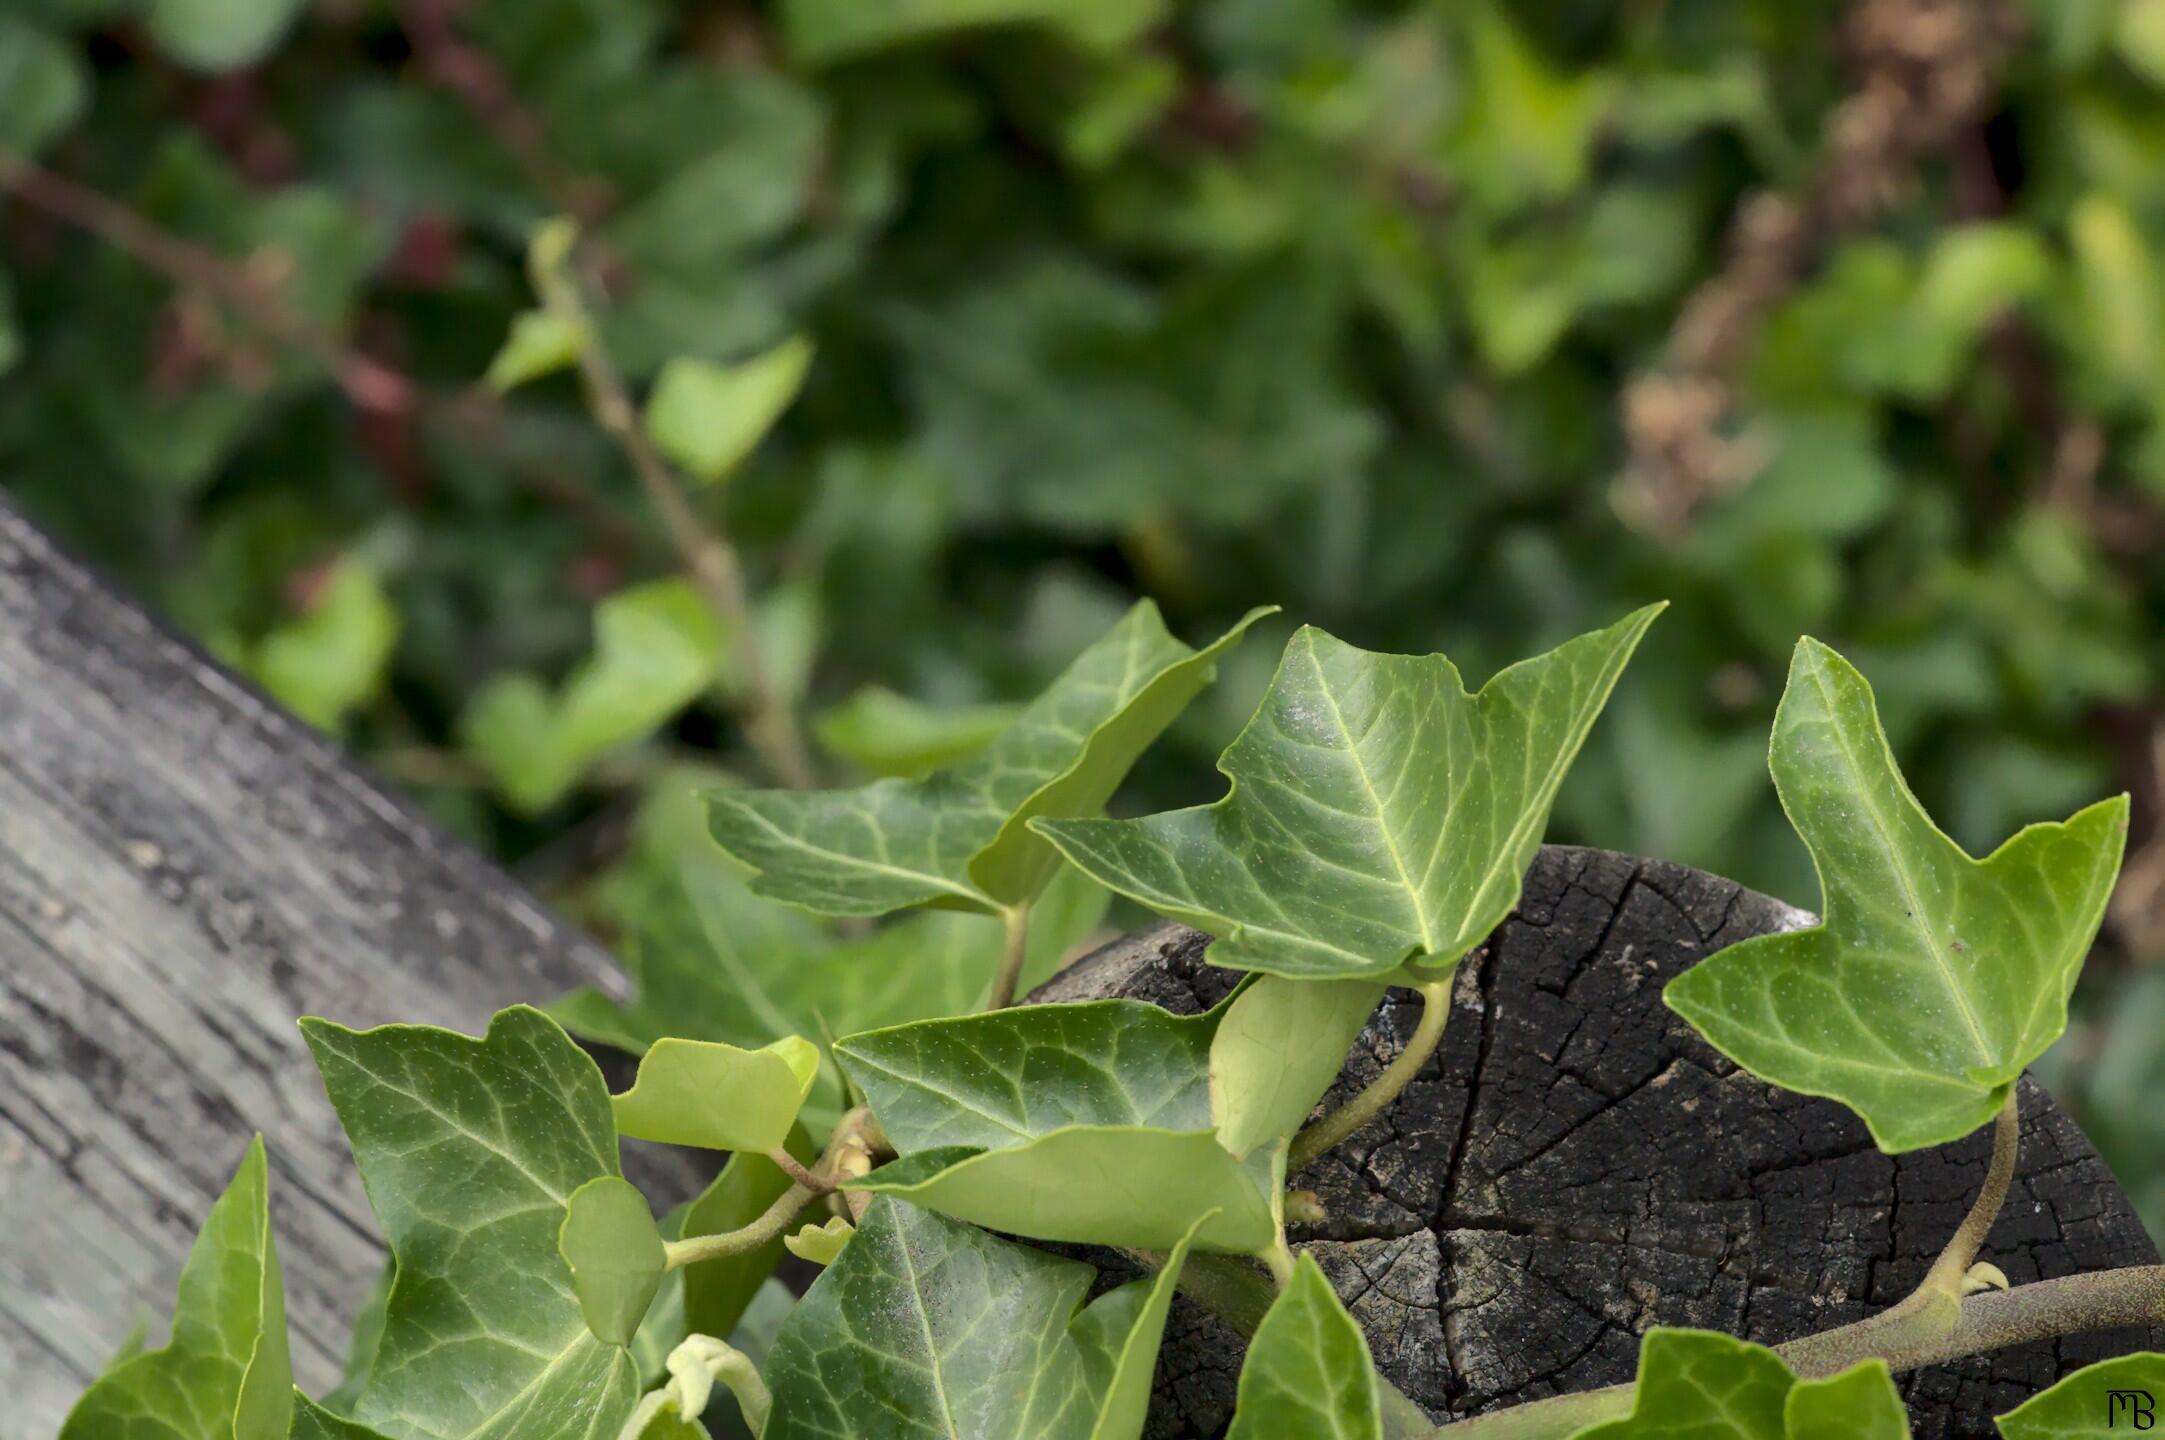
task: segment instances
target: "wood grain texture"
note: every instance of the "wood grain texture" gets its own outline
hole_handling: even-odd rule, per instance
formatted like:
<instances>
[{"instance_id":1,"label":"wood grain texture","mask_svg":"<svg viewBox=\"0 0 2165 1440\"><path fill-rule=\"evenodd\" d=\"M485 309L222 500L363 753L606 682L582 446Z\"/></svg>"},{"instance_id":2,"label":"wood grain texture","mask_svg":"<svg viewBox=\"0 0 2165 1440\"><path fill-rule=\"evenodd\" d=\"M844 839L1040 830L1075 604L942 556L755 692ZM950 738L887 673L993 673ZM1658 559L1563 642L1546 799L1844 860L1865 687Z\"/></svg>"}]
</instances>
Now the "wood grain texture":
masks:
<instances>
[{"instance_id":1,"label":"wood grain texture","mask_svg":"<svg viewBox=\"0 0 2165 1440\"><path fill-rule=\"evenodd\" d=\"M620 984L608 959L504 875L363 777L334 746L119 598L0 499L0 1397L0 1436L46 1440L79 1390L141 1313L166 1314L191 1235L258 1129L269 1139L276 1234L284 1258L297 1371L310 1388L332 1381L351 1315L382 1255L360 1183L293 1020L311 1012L356 1025L422 1020L477 1032L501 1004L544 999L578 983Z\"/></svg>"},{"instance_id":2,"label":"wood grain texture","mask_svg":"<svg viewBox=\"0 0 2165 1440\"><path fill-rule=\"evenodd\" d=\"M1329 1219L1292 1237L1319 1261L1367 1332L1381 1369L1439 1421L1631 1378L1640 1334L1654 1323L1715 1328L1770 1344L1857 1319L1906 1295L1956 1226L1985 1173L1990 1130L1950 1146L1889 1159L1843 1106L1772 1088L1728 1063L1660 1002L1661 985L1703 956L1739 939L1812 922L1802 912L1697 870L1591 850L1546 846L1530 870L1518 911L1462 965L1442 1047L1389 1111L1291 1181L1319 1192ZM2158 1253L2111 1175L2068 1115L2026 1078L2021 1167L1983 1253L2016 1283L2120 1265L2156 1263ZM2093 1359L2165 1344L2165 1330L2132 1330L2026 1345L1903 1377L1919 1440L1995 1440L1991 1417ZM1060 1001L1126 994L1190 1014L1222 999L1239 976L1203 963L1204 935L1161 923L1086 957L1030 998ZM1180 1301L1170 1322L1148 1434L1156 1440L1219 1435L1229 1417L1242 1347L1217 1321ZM1418 1019L1419 999L1393 990L1369 1025L1323 1109L1338 1104L1396 1055Z\"/></svg>"}]
</instances>

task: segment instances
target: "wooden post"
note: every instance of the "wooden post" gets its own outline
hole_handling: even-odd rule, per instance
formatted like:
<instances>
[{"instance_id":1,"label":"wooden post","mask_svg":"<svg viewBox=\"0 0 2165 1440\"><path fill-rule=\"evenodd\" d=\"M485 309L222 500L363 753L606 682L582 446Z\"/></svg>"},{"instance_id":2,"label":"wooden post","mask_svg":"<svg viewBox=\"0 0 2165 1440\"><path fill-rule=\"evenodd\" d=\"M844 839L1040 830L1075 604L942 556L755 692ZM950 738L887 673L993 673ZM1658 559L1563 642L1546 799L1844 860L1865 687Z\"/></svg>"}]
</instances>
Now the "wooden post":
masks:
<instances>
[{"instance_id":1,"label":"wooden post","mask_svg":"<svg viewBox=\"0 0 2165 1440\"><path fill-rule=\"evenodd\" d=\"M1598 851L1549 846L1531 866L1517 912L1462 965L1442 1046L1388 1112L1291 1180L1317 1192L1326 1220L1294 1228L1294 1245L1315 1257L1365 1329L1382 1372L1440 1421L1630 1379L1641 1333L1655 1323L1719 1329L1771 1344L1854 1320L1896 1301L1922 1278L1984 1176L1990 1127L1957 1144L1891 1158L1876 1152L1860 1120L1836 1103L1776 1090L1725 1061L1661 1003L1661 985L1705 955L1741 938L1814 923L1813 917L1702 871ZM2018 1177L1982 1254L2017 1283L2114 1266L2156 1264L2157 1252L2115 1180L2065 1110L2026 1079ZM2165 1344L2165 1325L2032 1343L1903 1376L1917 1440L1990 1440L1993 1415L2094 1359ZM1143 930L1082 960L1032 995L1037 1001L1133 996L1188 1014L1221 1000L1240 977L1202 962L1207 937L1168 922ZM1176 1302L1158 1367L1152 1435L1197 1440L1220 1433L1232 1407L1242 1346L1217 1320ZM1325 1105L1336 1105L1396 1055L1421 1011L1409 991L1390 992Z\"/></svg>"},{"instance_id":2,"label":"wooden post","mask_svg":"<svg viewBox=\"0 0 2165 1440\"><path fill-rule=\"evenodd\" d=\"M0 498L0 1398L0 1435L42 1440L141 1314L153 1313L156 1344L191 1235L257 1129L267 1134L297 1373L311 1391L333 1382L351 1316L380 1265L381 1252L362 1188L293 1021L311 1012L356 1025L418 1020L478 1031L501 1004L546 999L578 983L619 984L608 958L507 877L366 777L333 745L118 596Z\"/></svg>"}]
</instances>

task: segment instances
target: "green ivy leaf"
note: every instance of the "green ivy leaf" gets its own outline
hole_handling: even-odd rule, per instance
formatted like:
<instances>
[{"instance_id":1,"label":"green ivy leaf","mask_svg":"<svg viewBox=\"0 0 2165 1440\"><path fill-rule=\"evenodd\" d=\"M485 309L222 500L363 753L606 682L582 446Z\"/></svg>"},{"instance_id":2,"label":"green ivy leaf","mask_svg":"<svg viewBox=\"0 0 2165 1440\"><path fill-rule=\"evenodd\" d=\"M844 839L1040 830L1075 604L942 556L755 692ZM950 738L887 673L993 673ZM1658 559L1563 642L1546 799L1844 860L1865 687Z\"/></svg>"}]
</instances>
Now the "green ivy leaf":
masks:
<instances>
[{"instance_id":1,"label":"green ivy leaf","mask_svg":"<svg viewBox=\"0 0 2165 1440\"><path fill-rule=\"evenodd\" d=\"M638 984L636 999L624 1005L588 987L553 1004L549 1011L577 1035L639 1053L668 1034L754 1047L789 1034L840 1035L980 1009L1000 959L1001 934L979 916L927 911L903 918L862 939L839 940L801 911L750 895L742 877L714 848L702 828L682 850L656 832L641 838L658 852L652 873L631 876L608 910L638 928L623 958ZM1024 988L1050 974L1060 957L1099 927L1110 896L1071 866L1056 876L1033 906ZM842 1110L839 1073L830 1065L804 1106L806 1124L823 1132ZM656 818L653 831L670 828Z\"/></svg>"},{"instance_id":2,"label":"green ivy leaf","mask_svg":"<svg viewBox=\"0 0 2165 1440\"><path fill-rule=\"evenodd\" d=\"M1785 1440L1908 1440L1910 1429L1906 1408L1885 1362L1871 1359L1827 1379L1797 1381L1784 1404Z\"/></svg>"},{"instance_id":3,"label":"green ivy leaf","mask_svg":"<svg viewBox=\"0 0 2165 1440\"><path fill-rule=\"evenodd\" d=\"M1269 1246L1276 1233L1270 1198L1283 1163L1282 1146L1240 1161L1217 1140L1211 1108L1210 1048L1225 1009L1183 1018L1142 1002L1121 1000L1028 1007L904 1026L846 1038L836 1052L901 1157L866 1177L861 1188L901 1196L951 1215L1032 1238L1165 1248L1205 1209L1218 1211L1197 1237L1208 1248L1253 1252Z\"/></svg>"},{"instance_id":4,"label":"green ivy leaf","mask_svg":"<svg viewBox=\"0 0 2165 1440\"><path fill-rule=\"evenodd\" d=\"M868 1433L869 1417L878 1416L880 1434L912 1440L966 1440L991 1434L1058 1440L1137 1440L1165 1315L1188 1245L1180 1240L1158 1276L1115 1289L1084 1307L1092 1269L893 1200L879 1200L868 1210L856 1235L785 1320L765 1366L775 1403L762 1440L794 1440Z\"/></svg>"},{"instance_id":5,"label":"green ivy leaf","mask_svg":"<svg viewBox=\"0 0 2165 1440\"><path fill-rule=\"evenodd\" d=\"M673 578L629 587L605 599L595 609L595 649L553 698L535 677L521 673L500 676L482 688L460 720L465 747L494 778L512 807L530 813L545 809L566 795L593 762L614 750L647 737L717 681L727 637L688 580Z\"/></svg>"},{"instance_id":6,"label":"green ivy leaf","mask_svg":"<svg viewBox=\"0 0 2165 1440\"><path fill-rule=\"evenodd\" d=\"M640 1064L631 1090L611 1098L619 1133L639 1139L719 1150L765 1152L780 1146L787 1137L819 1072L820 1054L812 1043L792 1034L756 1051L699 1040L663 1038L648 1049Z\"/></svg>"},{"instance_id":7,"label":"green ivy leaf","mask_svg":"<svg viewBox=\"0 0 2165 1440\"><path fill-rule=\"evenodd\" d=\"M1959 1139L1991 1119L2017 1078L2065 1030L2067 1003L2117 875L2127 827L2126 796L2091 805L2064 823L2030 825L1980 863L1935 827L1901 779L1864 678L1835 652L1808 637L1798 644L1772 735L1771 766L1784 808L1812 855L1821 877L1825 923L1813 929L1747 940L1709 958L1667 986L1666 1001L1723 1053L1773 1084L1842 1101L1861 1114L1881 1150L1898 1153Z\"/></svg>"},{"instance_id":8,"label":"green ivy leaf","mask_svg":"<svg viewBox=\"0 0 2165 1440\"><path fill-rule=\"evenodd\" d=\"M163 53L184 66L205 71L223 71L237 68L258 59L274 47L301 8L302 0L149 0L148 23L151 36Z\"/></svg>"},{"instance_id":9,"label":"green ivy leaf","mask_svg":"<svg viewBox=\"0 0 2165 1440\"><path fill-rule=\"evenodd\" d=\"M2145 1351L2091 1364L2064 1378L1997 1419L1997 1427L2004 1440L2119 1440L2136 1429L2137 1409L2134 1401L2124 1400L2115 1405L2109 1398L2111 1392L2136 1392L2149 1398L2152 1414L2165 1397L2165 1355Z\"/></svg>"},{"instance_id":10,"label":"green ivy leaf","mask_svg":"<svg viewBox=\"0 0 2165 1440\"><path fill-rule=\"evenodd\" d=\"M519 313L513 319L504 342L485 373L485 383L500 394L576 364L589 336L586 327L576 318L555 310L535 309Z\"/></svg>"},{"instance_id":11,"label":"green ivy leaf","mask_svg":"<svg viewBox=\"0 0 2165 1440\"><path fill-rule=\"evenodd\" d=\"M498 1013L481 1039L433 1027L392 1025L359 1033L314 1017L301 1022L397 1265L380 1344L356 1403L354 1417L398 1440L589 1440L621 1423L636 1399L637 1365L627 1351L591 1335L557 1245L570 1196L589 1180L620 1173L608 1090L595 1063L553 1022L535 1009L516 1007Z\"/></svg>"},{"instance_id":12,"label":"green ivy leaf","mask_svg":"<svg viewBox=\"0 0 2165 1440\"><path fill-rule=\"evenodd\" d=\"M289 1434L291 1440L388 1440L378 1432L326 1409L297 1390L293 1394L294 1410Z\"/></svg>"},{"instance_id":13,"label":"green ivy leaf","mask_svg":"<svg viewBox=\"0 0 2165 1440\"><path fill-rule=\"evenodd\" d=\"M319 729L335 730L350 712L379 692L398 638L400 619L376 574L365 564L348 556L334 565L305 615L268 633L258 644L247 665L250 674L288 708Z\"/></svg>"},{"instance_id":14,"label":"green ivy leaf","mask_svg":"<svg viewBox=\"0 0 2165 1440\"><path fill-rule=\"evenodd\" d=\"M838 705L827 708L813 718L813 732L824 749L875 776L916 779L982 750L1008 728L1019 713L1019 707L995 704L934 708L879 686L866 686Z\"/></svg>"},{"instance_id":15,"label":"green ivy leaf","mask_svg":"<svg viewBox=\"0 0 2165 1440\"><path fill-rule=\"evenodd\" d=\"M1716 1332L1656 1327L1643 1336L1632 1413L1578 1430L1571 1440L1907 1440L1907 1414L1885 1363L1869 1360L1826 1380L1798 1381L1775 1351Z\"/></svg>"},{"instance_id":16,"label":"green ivy leaf","mask_svg":"<svg viewBox=\"0 0 2165 1440\"><path fill-rule=\"evenodd\" d=\"M956 30L996 24L1041 23L1087 45L1110 50L1125 44L1157 22L1166 11L1165 0L1103 0L1080 7L1056 0L902 0L898 3L867 7L850 0L788 0L782 11L792 53L809 65L825 65Z\"/></svg>"},{"instance_id":17,"label":"green ivy leaf","mask_svg":"<svg viewBox=\"0 0 2165 1440\"><path fill-rule=\"evenodd\" d=\"M0 148L33 156L75 122L87 104L90 86L86 70L78 56L65 42L43 28L11 15L0 16ZM0 314L0 338L4 338L5 316ZM6 354L0 351L0 371L6 368Z\"/></svg>"},{"instance_id":18,"label":"green ivy leaf","mask_svg":"<svg viewBox=\"0 0 2165 1440\"><path fill-rule=\"evenodd\" d=\"M754 870L753 892L827 914L872 915L919 904L995 912L1034 898L1057 869L1058 855L1025 827L1033 817L1088 815L1101 808L1139 755L1210 680L1216 660L1266 609L1252 611L1210 647L1194 651L1168 634L1153 603L1145 599L1084 653L985 751L921 781L885 780L855 790L724 792L713 797L712 830L722 847Z\"/></svg>"},{"instance_id":19,"label":"green ivy leaf","mask_svg":"<svg viewBox=\"0 0 2165 1440\"><path fill-rule=\"evenodd\" d=\"M1242 990L1230 1003L1211 1043L1209 1065L1212 1105L1221 1143L1235 1156L1245 1156L1265 1142L1289 1138L1298 1130L1343 1068L1347 1054L1388 988L1380 982L1365 980L1303 982L1267 975Z\"/></svg>"},{"instance_id":20,"label":"green ivy leaf","mask_svg":"<svg viewBox=\"0 0 2165 1440\"><path fill-rule=\"evenodd\" d=\"M252 1141L232 1181L210 1211L182 1270L169 1345L123 1361L99 1378L73 1407L60 1432L60 1440L105 1440L120 1434L135 1440L284 1440L291 1422L293 1394L281 1271L269 1221L267 1160L260 1135Z\"/></svg>"},{"instance_id":21,"label":"green ivy leaf","mask_svg":"<svg viewBox=\"0 0 2165 1440\"><path fill-rule=\"evenodd\" d=\"M1388 975L1413 961L1422 976L1442 975L1510 913L1563 776L1660 604L1497 674L1476 696L1465 692L1457 670L1445 657L1380 655L1353 648L1309 626L1296 633L1255 716L1219 761L1233 788L1213 805L1129 820L1045 820L1032 823L1078 866L1118 893L1218 936L1206 953L1211 963L1305 979Z\"/></svg>"},{"instance_id":22,"label":"green ivy leaf","mask_svg":"<svg viewBox=\"0 0 2165 1440\"><path fill-rule=\"evenodd\" d=\"M1326 1436L1336 1440L1382 1440L1380 1388L1366 1339L1313 1258L1304 1253L1296 1261L1293 1277L1268 1310L1251 1341L1239 1378L1236 1411L1226 1440L1306 1440Z\"/></svg>"},{"instance_id":23,"label":"green ivy leaf","mask_svg":"<svg viewBox=\"0 0 2165 1440\"><path fill-rule=\"evenodd\" d=\"M643 1193L617 1176L602 1176L587 1182L571 1194L559 1234L559 1251L571 1273L577 1297L590 1333L607 1345L630 1346L668 1270L664 1241Z\"/></svg>"},{"instance_id":24,"label":"green ivy leaf","mask_svg":"<svg viewBox=\"0 0 2165 1440\"><path fill-rule=\"evenodd\" d=\"M811 340L797 335L763 353L735 364L723 365L689 355L668 361L659 375L645 411L644 425L657 447L697 482L717 483L741 465L795 399L804 382L814 352Z\"/></svg>"}]
</instances>

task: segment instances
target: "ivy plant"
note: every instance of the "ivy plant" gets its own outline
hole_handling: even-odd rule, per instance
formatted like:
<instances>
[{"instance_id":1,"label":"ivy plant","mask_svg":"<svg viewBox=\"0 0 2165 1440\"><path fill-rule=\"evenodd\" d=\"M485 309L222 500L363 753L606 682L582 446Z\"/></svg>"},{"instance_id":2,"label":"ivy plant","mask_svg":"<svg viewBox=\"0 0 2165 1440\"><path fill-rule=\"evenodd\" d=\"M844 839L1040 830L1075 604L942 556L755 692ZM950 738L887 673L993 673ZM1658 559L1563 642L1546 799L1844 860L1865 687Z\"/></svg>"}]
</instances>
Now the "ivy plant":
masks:
<instances>
[{"instance_id":1,"label":"ivy plant","mask_svg":"<svg viewBox=\"0 0 2165 1440\"><path fill-rule=\"evenodd\" d=\"M1230 1436L1398 1440L1437 1428L1378 1368L1366 1337L1316 1258L1288 1243L1289 1173L1388 1107L1438 1044L1455 966L1511 913L1555 796L1658 606L1508 668L1471 693L1444 656L1369 655L1312 628L1294 633L1258 709L1220 762L1232 788L1215 805L1128 820L1097 815L1142 751L1199 691L1244 624L1199 651L1179 643L1147 604L1132 611L996 735L931 773L837 791L715 789L708 801L714 838L745 867L678 870L661 894L705 920L717 954L705 983L649 972L633 1002L574 996L555 1015L641 1058L621 1093L550 1012L509 1008L478 1038L432 1027L302 1024L392 1252L386 1280L360 1322L348 1381L318 1401L293 1389L263 1147L252 1144L184 1272L169 1345L125 1354L81 1399L62 1440L124 1435L176 1440L693 1440L730 1425L765 1440L845 1436L1138 1438L1175 1293L1192 1296L1246 1339ZM2017 1076L2066 1026L2066 1002L2116 876L2128 817L2125 796L2025 830L1981 861L1945 838L1903 783L1865 678L1828 647L1800 642L1770 747L1775 786L1824 879L1822 922L1722 949L1670 984L1666 999L1712 1045L1767 1082L1849 1105L1888 1154L1994 1130L1986 1179L1917 1291L1862 1321L1767 1347L1713 1332L1649 1330L1631 1383L1534 1401L1451 1424L1453 1440L1901 1440L1910 1430L1893 1374L2010 1342L2155 1319L2165 1269L2116 1270L2015 1287L1980 1252L2018 1163ZM1078 874L1213 934L1206 958L1240 974L1224 1001L1194 1016L1127 999L1010 1005L1030 957L1028 915ZM2165 1382L2165 1356L2134 1354L2080 1371L2000 1417L2006 1440L2099 1434L2113 1396ZM731 1152L705 1193L662 1217L622 1171L624 1137ZM1317 1115L1350 1050L1392 986L1426 996L1416 1031L1366 1089ZM919 909L869 933L835 934L788 906L858 918ZM795 1298L769 1278L785 1251L819 1270ZM898 975L915 999L869 999L867 972ZM751 1318L770 1293L780 1323Z\"/></svg>"}]
</instances>

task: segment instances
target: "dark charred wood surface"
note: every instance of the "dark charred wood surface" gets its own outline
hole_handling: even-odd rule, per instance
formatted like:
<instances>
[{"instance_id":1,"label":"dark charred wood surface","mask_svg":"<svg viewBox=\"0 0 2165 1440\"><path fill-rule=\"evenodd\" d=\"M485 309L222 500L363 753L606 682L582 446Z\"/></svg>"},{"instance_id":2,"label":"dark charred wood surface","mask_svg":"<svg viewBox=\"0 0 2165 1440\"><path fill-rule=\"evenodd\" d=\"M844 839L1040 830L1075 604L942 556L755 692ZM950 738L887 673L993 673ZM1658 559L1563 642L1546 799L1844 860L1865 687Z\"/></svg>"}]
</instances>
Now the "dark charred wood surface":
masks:
<instances>
[{"instance_id":1,"label":"dark charred wood surface","mask_svg":"<svg viewBox=\"0 0 2165 1440\"><path fill-rule=\"evenodd\" d=\"M1321 1264L1366 1330L1383 1372L1440 1421L1631 1378L1640 1334L1653 1324L1712 1327L1771 1344L1860 1318L1908 1293L1957 1224L1984 1176L1990 1133L1895 1160L1878 1153L1858 1119L1838 1104L1783 1092L1735 1069L1661 1004L1661 986L1706 954L1742 938L1811 923L1813 917L1704 872L1597 851L1547 847L1530 870L1519 911L1462 966L1442 1047L1388 1113L1293 1181L1320 1192L1329 1220L1294 1236ZM2021 1170L1983 1253L2016 1283L2156 1260L2158 1255L2115 1180L2071 1119L2034 1083L2024 1080ZM2132 1349L2165 1347L2165 1332L2133 1329L2027 1345L1902 1378L1920 1440L1993 1440L1992 1417L2081 1365ZM1204 935L1164 923L1136 933L1083 960L1031 997L1040 1001L1130 995L1190 1014L1224 997L1238 976L1203 963ZM1230 1413L1242 1346L1217 1322L1182 1299L1170 1324L1149 1433L1160 1440L1219 1435ZM1418 1018L1419 999L1394 990L1371 1022L1325 1107L1334 1106L1396 1054Z\"/></svg>"},{"instance_id":2,"label":"dark charred wood surface","mask_svg":"<svg viewBox=\"0 0 2165 1440\"><path fill-rule=\"evenodd\" d=\"M375 1227L342 1137L293 1021L310 1012L355 1025L421 1020L478 1032L493 1009L613 975L608 959L503 874L363 776L335 747L111 592L0 499L0 1398L0 1435L41 1440L141 1314L159 1338L191 1237L256 1130L266 1133L297 1368L311 1391L333 1382L349 1319L381 1262Z\"/></svg>"}]
</instances>

